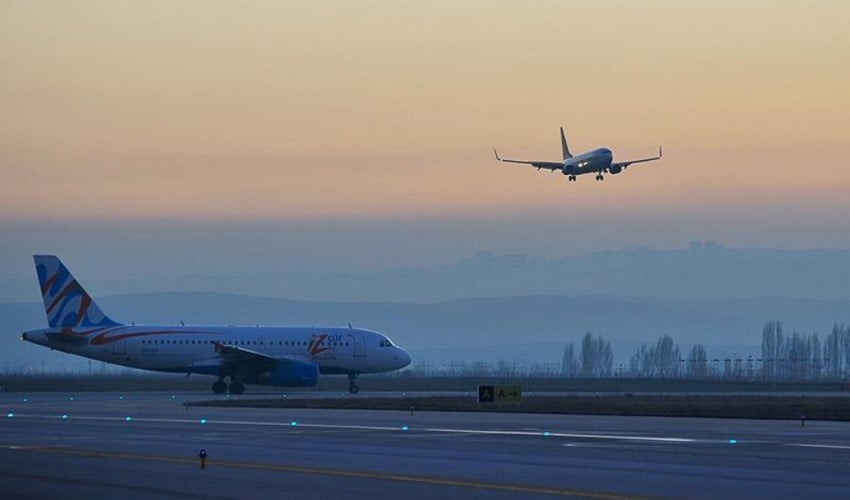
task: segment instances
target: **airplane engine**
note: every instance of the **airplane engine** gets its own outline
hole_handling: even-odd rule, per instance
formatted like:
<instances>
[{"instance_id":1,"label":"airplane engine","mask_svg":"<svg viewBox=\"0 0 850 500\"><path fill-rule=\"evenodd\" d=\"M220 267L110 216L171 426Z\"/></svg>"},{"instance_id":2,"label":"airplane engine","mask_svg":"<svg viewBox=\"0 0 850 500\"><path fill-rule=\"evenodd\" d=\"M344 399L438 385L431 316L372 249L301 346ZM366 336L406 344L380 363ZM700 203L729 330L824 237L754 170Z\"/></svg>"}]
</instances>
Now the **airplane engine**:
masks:
<instances>
[{"instance_id":1,"label":"airplane engine","mask_svg":"<svg viewBox=\"0 0 850 500\"><path fill-rule=\"evenodd\" d=\"M255 381L247 381L262 385L267 385L291 387L309 387L317 385L319 374L319 368L317 364L301 362L289 362L278 366L261 376Z\"/></svg>"},{"instance_id":2,"label":"airplane engine","mask_svg":"<svg viewBox=\"0 0 850 500\"><path fill-rule=\"evenodd\" d=\"M618 174L623 171L623 167L619 166L611 166L609 169L609 173L613 175Z\"/></svg>"}]
</instances>

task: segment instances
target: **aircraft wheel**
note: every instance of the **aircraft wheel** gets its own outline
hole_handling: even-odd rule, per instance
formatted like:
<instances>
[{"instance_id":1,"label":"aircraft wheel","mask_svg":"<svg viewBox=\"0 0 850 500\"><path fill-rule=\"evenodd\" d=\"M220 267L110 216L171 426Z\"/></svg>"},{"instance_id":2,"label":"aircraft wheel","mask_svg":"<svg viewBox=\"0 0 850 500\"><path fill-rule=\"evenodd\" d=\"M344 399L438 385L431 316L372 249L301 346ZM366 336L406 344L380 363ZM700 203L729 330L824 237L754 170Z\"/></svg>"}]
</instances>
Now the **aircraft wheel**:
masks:
<instances>
[{"instance_id":1,"label":"aircraft wheel","mask_svg":"<svg viewBox=\"0 0 850 500\"><path fill-rule=\"evenodd\" d=\"M227 390L227 385L224 381L220 380L219 380L212 385L212 389L215 394L224 394Z\"/></svg>"},{"instance_id":2,"label":"aircraft wheel","mask_svg":"<svg viewBox=\"0 0 850 500\"><path fill-rule=\"evenodd\" d=\"M232 382L229 387L229 390L231 394L239 395L244 393L244 384L243 384L239 382Z\"/></svg>"},{"instance_id":3,"label":"aircraft wheel","mask_svg":"<svg viewBox=\"0 0 850 500\"><path fill-rule=\"evenodd\" d=\"M359 388L356 383L356 381L357 375L352 373L348 375L349 383L349 392L353 394L357 394L359 392Z\"/></svg>"}]
</instances>

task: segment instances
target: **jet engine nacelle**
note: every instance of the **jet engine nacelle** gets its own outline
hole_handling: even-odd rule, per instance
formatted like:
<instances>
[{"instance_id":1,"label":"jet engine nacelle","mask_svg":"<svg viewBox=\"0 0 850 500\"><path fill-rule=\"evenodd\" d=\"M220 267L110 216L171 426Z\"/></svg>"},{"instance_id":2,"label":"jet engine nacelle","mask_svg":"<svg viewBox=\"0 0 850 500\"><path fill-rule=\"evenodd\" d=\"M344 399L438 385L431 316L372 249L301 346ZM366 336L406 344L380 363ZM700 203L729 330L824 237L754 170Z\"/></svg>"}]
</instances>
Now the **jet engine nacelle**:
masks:
<instances>
[{"instance_id":1,"label":"jet engine nacelle","mask_svg":"<svg viewBox=\"0 0 850 500\"><path fill-rule=\"evenodd\" d=\"M317 385L319 374L319 369L318 364L302 362L288 362L281 364L259 377L254 381L248 381L262 385L267 385L291 387L309 387Z\"/></svg>"},{"instance_id":2,"label":"jet engine nacelle","mask_svg":"<svg viewBox=\"0 0 850 500\"><path fill-rule=\"evenodd\" d=\"M623 167L619 166L612 166L608 169L610 174L614 175L618 174L624 170Z\"/></svg>"}]
</instances>

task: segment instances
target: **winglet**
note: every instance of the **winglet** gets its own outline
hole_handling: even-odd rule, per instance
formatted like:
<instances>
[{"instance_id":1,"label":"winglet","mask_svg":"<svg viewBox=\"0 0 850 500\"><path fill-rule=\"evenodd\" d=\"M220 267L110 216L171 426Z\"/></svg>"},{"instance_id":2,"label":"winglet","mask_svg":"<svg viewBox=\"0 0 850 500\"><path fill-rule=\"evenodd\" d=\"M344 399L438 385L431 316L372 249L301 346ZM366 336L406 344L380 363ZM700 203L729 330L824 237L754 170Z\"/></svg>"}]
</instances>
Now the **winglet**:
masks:
<instances>
[{"instance_id":1,"label":"winglet","mask_svg":"<svg viewBox=\"0 0 850 500\"><path fill-rule=\"evenodd\" d=\"M502 161L502 160L498 154L498 153L495 148L493 150L496 158L498 161Z\"/></svg>"}]
</instances>

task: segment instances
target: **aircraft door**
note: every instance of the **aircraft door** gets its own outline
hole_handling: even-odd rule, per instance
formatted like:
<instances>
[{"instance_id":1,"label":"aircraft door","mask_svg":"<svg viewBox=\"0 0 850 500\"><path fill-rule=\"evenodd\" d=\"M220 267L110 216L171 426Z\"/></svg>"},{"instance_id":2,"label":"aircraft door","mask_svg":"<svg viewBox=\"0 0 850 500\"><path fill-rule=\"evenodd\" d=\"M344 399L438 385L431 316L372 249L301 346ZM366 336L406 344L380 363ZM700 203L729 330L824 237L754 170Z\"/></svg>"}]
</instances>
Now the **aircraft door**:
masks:
<instances>
[{"instance_id":1,"label":"aircraft door","mask_svg":"<svg viewBox=\"0 0 850 500\"><path fill-rule=\"evenodd\" d=\"M122 355L120 356L126 355L126 340L119 340L112 343L112 354L115 355Z\"/></svg>"},{"instance_id":2,"label":"aircraft door","mask_svg":"<svg viewBox=\"0 0 850 500\"><path fill-rule=\"evenodd\" d=\"M352 334L354 346L354 357L365 357L366 355L365 341L363 333L356 333Z\"/></svg>"}]
</instances>

